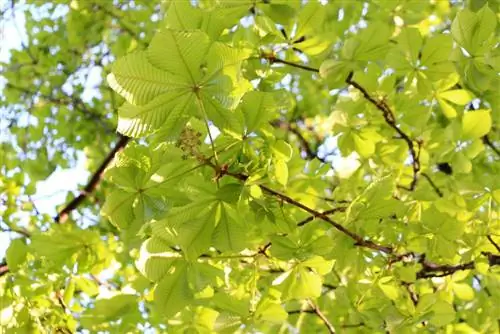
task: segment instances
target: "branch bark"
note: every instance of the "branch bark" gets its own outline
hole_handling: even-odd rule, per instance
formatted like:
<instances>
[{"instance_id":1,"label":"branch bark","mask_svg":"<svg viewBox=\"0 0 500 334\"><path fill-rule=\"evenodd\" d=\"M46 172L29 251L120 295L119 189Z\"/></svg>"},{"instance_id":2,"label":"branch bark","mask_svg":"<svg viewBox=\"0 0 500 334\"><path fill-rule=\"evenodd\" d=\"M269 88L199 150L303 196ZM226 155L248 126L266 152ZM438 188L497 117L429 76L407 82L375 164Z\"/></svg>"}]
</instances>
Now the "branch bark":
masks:
<instances>
[{"instance_id":1,"label":"branch bark","mask_svg":"<svg viewBox=\"0 0 500 334\"><path fill-rule=\"evenodd\" d=\"M394 114L392 110L384 100L377 100L369 94L367 90L358 83L352 79L353 77L353 72L351 72L346 79L346 83L353 86L361 92L364 98L382 112L385 122L395 131L399 134L399 135L406 143L412 159L413 179L410 186L407 190L414 191L416 187L418 179L418 174L420 170L420 160L419 162L420 147L421 143L417 141L418 145L418 153L415 147L414 142L411 137L398 127Z\"/></svg>"},{"instance_id":2,"label":"branch bark","mask_svg":"<svg viewBox=\"0 0 500 334\"><path fill-rule=\"evenodd\" d=\"M111 162L117 153L123 149L127 144L131 138L121 135L120 135L119 139L115 146L108 154L104 160L92 176L84 188L77 197L76 197L63 208L54 218L55 222L60 223L64 223L68 218L70 213L78 207L97 187L100 183L104 172L107 167Z\"/></svg>"},{"instance_id":3,"label":"branch bark","mask_svg":"<svg viewBox=\"0 0 500 334\"><path fill-rule=\"evenodd\" d=\"M500 157L500 151L494 144L487 135L486 135L482 137L483 143L488 146Z\"/></svg>"}]
</instances>

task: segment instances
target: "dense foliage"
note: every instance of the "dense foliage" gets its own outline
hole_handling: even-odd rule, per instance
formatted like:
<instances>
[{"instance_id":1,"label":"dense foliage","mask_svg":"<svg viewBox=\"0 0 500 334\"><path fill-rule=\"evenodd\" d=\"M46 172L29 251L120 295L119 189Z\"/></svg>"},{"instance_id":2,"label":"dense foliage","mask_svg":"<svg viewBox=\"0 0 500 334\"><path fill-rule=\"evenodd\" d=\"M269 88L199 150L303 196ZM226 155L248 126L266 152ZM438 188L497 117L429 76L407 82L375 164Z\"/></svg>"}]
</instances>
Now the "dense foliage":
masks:
<instances>
[{"instance_id":1,"label":"dense foliage","mask_svg":"<svg viewBox=\"0 0 500 334\"><path fill-rule=\"evenodd\" d=\"M194 333L334 333L499 333L500 290L499 151L500 144L498 3L494 1L337 1L223 0L178 1L28 0L21 3L10 1L1 8L3 17L24 15L26 39L1 67L0 227L13 238L0 269L0 325L2 333L143 332ZM72 168L83 151L91 177L78 194L70 193L55 217L39 212L32 198L38 184L58 168Z\"/></svg>"}]
</instances>

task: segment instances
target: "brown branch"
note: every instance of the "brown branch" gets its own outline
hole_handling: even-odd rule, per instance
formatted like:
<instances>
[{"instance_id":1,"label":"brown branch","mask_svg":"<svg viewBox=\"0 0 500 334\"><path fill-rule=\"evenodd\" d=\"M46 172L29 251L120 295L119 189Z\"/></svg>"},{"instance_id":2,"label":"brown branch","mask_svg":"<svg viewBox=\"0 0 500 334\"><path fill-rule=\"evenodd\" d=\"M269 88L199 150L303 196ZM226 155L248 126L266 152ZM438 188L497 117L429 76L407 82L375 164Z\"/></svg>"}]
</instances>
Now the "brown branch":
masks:
<instances>
[{"instance_id":1,"label":"brown branch","mask_svg":"<svg viewBox=\"0 0 500 334\"><path fill-rule=\"evenodd\" d=\"M491 236L492 235L487 235L487 238L490 242L496 249L500 254L500 245L499 245L495 242Z\"/></svg>"},{"instance_id":2,"label":"brown branch","mask_svg":"<svg viewBox=\"0 0 500 334\"><path fill-rule=\"evenodd\" d=\"M336 222L331 219L325 214L321 212L315 210L308 207L302 203L297 201L266 186L260 184L260 188L265 192L272 195L277 198L283 201L299 208L309 213L314 216L319 218L333 226L336 229L348 236L352 239L356 241L355 245L379 251L388 254L392 254L392 247L380 245L373 242L365 239L361 236L349 230L340 224Z\"/></svg>"},{"instance_id":3,"label":"brown branch","mask_svg":"<svg viewBox=\"0 0 500 334\"><path fill-rule=\"evenodd\" d=\"M483 143L488 146L499 156L500 156L500 151L499 149L495 147L494 143L492 142L488 136L489 135L486 135L482 137L482 139Z\"/></svg>"},{"instance_id":4,"label":"brown branch","mask_svg":"<svg viewBox=\"0 0 500 334\"><path fill-rule=\"evenodd\" d=\"M300 143L300 145L302 149L306 154L306 156L307 160L311 160L317 158L323 161L324 162L323 160L318 157L316 152L312 149L309 143L298 129L297 127L290 123L285 121L280 120L276 120L269 123L274 127L276 127L287 130L291 132L296 135Z\"/></svg>"},{"instance_id":5,"label":"brown branch","mask_svg":"<svg viewBox=\"0 0 500 334\"><path fill-rule=\"evenodd\" d=\"M310 300L308 300L308 304L310 305L311 309L322 321L326 327L329 333L335 333L335 329L331 323L322 312L315 303L314 303Z\"/></svg>"},{"instance_id":6,"label":"brown branch","mask_svg":"<svg viewBox=\"0 0 500 334\"><path fill-rule=\"evenodd\" d=\"M413 140L402 130L398 127L392 110L384 100L377 100L369 94L367 90L351 78L353 78L353 72L350 72L348 76L345 80L347 84L351 85L360 91L365 99L372 103L375 107L381 111L386 123L395 131L399 134L399 135L406 143L412 159L413 179L409 188L404 188L410 191L415 190L418 178L418 174L420 170L420 163L419 158L421 142L418 142L418 152L416 149ZM279 63L305 70L317 73L319 73L319 69L291 62L277 58L274 54L266 54L261 54L261 58L268 60L271 64L275 63Z\"/></svg>"},{"instance_id":7,"label":"brown branch","mask_svg":"<svg viewBox=\"0 0 500 334\"><path fill-rule=\"evenodd\" d=\"M421 173L422 176L427 180L439 197L443 197L443 193L442 192L432 180L429 175L425 173Z\"/></svg>"},{"instance_id":8,"label":"brown branch","mask_svg":"<svg viewBox=\"0 0 500 334\"><path fill-rule=\"evenodd\" d=\"M96 188L99 184L102 178L103 173L107 167L111 162L117 153L125 147L130 139L131 138L121 135L120 135L119 139L115 146L109 153L101 164L98 168L94 173L91 178L87 184L77 197L76 197L63 208L57 215L54 219L57 223L62 223L66 221L70 213L80 205Z\"/></svg>"},{"instance_id":9,"label":"brown branch","mask_svg":"<svg viewBox=\"0 0 500 334\"><path fill-rule=\"evenodd\" d=\"M317 73L319 73L319 69L300 64L295 63L284 60L278 58L273 54L261 54L261 58L267 60L272 64L277 63L284 64L293 67L312 72Z\"/></svg>"},{"instance_id":10,"label":"brown branch","mask_svg":"<svg viewBox=\"0 0 500 334\"><path fill-rule=\"evenodd\" d=\"M350 72L346 80L347 84L351 85L360 91L365 99L369 101L373 105L382 112L385 122L395 131L399 134L399 135L406 143L412 159L413 179L410 186L407 190L413 191L417 184L418 174L420 170L420 163L419 158L420 148L417 153L413 140L403 131L398 127L394 114L392 110L384 100L377 100L369 94L367 90L358 83L352 79L353 77L353 72ZM420 147L421 143L418 141L418 146Z\"/></svg>"},{"instance_id":11,"label":"brown branch","mask_svg":"<svg viewBox=\"0 0 500 334\"><path fill-rule=\"evenodd\" d=\"M355 241L355 245L379 251L388 254L392 254L392 247L377 244L369 240L367 240L361 236L349 230L340 224L332 220L326 214L310 208L302 203L295 200L286 195L276 191L264 185L258 185L265 192L277 198L282 201L301 209L304 211L309 213L313 216L319 218L333 226L334 228L348 236ZM217 175L221 176L227 175L242 181L246 181L249 176L242 174L229 172L221 169L209 161L206 161L206 164L214 169Z\"/></svg>"},{"instance_id":12,"label":"brown branch","mask_svg":"<svg viewBox=\"0 0 500 334\"><path fill-rule=\"evenodd\" d=\"M0 277L2 277L2 276L7 274L9 271L8 265L7 265L6 261L2 261L4 262L0 263Z\"/></svg>"},{"instance_id":13,"label":"brown branch","mask_svg":"<svg viewBox=\"0 0 500 334\"><path fill-rule=\"evenodd\" d=\"M56 223L64 223L68 218L70 213L78 207L97 187L100 183L103 174L108 165L109 165L117 153L124 148L130 139L131 138L121 135L120 134L119 140L115 146L112 150L106 157L97 170L96 170L87 184L77 197L76 197L70 202L53 218ZM0 277L8 273L9 271L7 263L2 263L0 266ZM26 238L30 235L25 234Z\"/></svg>"},{"instance_id":14,"label":"brown branch","mask_svg":"<svg viewBox=\"0 0 500 334\"><path fill-rule=\"evenodd\" d=\"M338 212L345 212L346 208L347 207L338 207L336 208L331 208L333 209L323 211L322 214L327 215L332 214ZM303 220L297 224L298 227L303 226L308 223L312 221L317 218L317 217L313 215Z\"/></svg>"},{"instance_id":15,"label":"brown branch","mask_svg":"<svg viewBox=\"0 0 500 334\"><path fill-rule=\"evenodd\" d=\"M441 265L426 261L424 256L419 263L421 263L423 267L417 274L418 279L424 278L449 276L458 271L466 270L470 270L475 268L475 261L471 261L463 264L453 265ZM488 258L488 262L490 266L500 265L500 255L496 255L486 252L481 253Z\"/></svg>"},{"instance_id":16,"label":"brown branch","mask_svg":"<svg viewBox=\"0 0 500 334\"><path fill-rule=\"evenodd\" d=\"M340 326L343 328L353 328L362 327L366 325L362 322L361 323L355 324L347 324Z\"/></svg>"}]
</instances>

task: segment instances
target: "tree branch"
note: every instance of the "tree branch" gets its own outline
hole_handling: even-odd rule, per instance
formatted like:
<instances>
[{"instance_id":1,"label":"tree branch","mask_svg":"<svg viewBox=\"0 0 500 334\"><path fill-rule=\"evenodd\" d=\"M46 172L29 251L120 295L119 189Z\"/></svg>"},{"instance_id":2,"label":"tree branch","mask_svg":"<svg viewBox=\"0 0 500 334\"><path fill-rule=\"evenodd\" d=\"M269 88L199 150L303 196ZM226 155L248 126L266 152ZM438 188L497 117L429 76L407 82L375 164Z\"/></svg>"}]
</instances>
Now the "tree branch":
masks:
<instances>
[{"instance_id":1,"label":"tree branch","mask_svg":"<svg viewBox=\"0 0 500 334\"><path fill-rule=\"evenodd\" d=\"M332 214L336 212L345 212L346 208L347 207L338 207L336 208L331 208L333 209L323 211L322 214L327 215ZM316 216L312 215L298 223L297 226L303 226L308 223L312 221L317 218Z\"/></svg>"},{"instance_id":2,"label":"tree branch","mask_svg":"<svg viewBox=\"0 0 500 334\"><path fill-rule=\"evenodd\" d=\"M319 69L300 64L295 63L284 60L278 58L273 54L261 54L261 58L267 60L272 64L277 63L283 64L297 68L308 71L316 73L319 73Z\"/></svg>"},{"instance_id":3,"label":"tree branch","mask_svg":"<svg viewBox=\"0 0 500 334\"><path fill-rule=\"evenodd\" d=\"M439 197L443 197L443 193L442 192L432 180L429 175L425 173L421 173L422 176L427 180Z\"/></svg>"},{"instance_id":4,"label":"tree branch","mask_svg":"<svg viewBox=\"0 0 500 334\"><path fill-rule=\"evenodd\" d=\"M331 323L322 312L317 305L310 300L308 300L308 304L310 305L311 309L322 321L326 327L329 333L335 333L335 329Z\"/></svg>"},{"instance_id":5,"label":"tree branch","mask_svg":"<svg viewBox=\"0 0 500 334\"><path fill-rule=\"evenodd\" d=\"M300 143L300 145L302 149L306 154L306 156L307 160L311 160L317 158L324 162L323 160L318 157L316 152L312 149L309 143L298 129L297 127L290 123L285 121L280 120L276 120L269 123L272 125L272 126L287 130L291 132L296 135Z\"/></svg>"},{"instance_id":6,"label":"tree branch","mask_svg":"<svg viewBox=\"0 0 500 334\"><path fill-rule=\"evenodd\" d=\"M494 143L492 142L488 136L489 135L486 135L482 137L482 139L483 143L488 146L500 157L500 151L499 149L495 147Z\"/></svg>"},{"instance_id":7,"label":"tree branch","mask_svg":"<svg viewBox=\"0 0 500 334\"><path fill-rule=\"evenodd\" d=\"M108 154L97 170L96 170L87 184L77 197L76 197L70 202L58 213L54 219L57 223L62 223L66 221L70 213L75 209L96 189L100 182L103 174L108 165L109 165L117 153L123 149L127 144L131 138L121 135L120 135L118 141L115 146Z\"/></svg>"},{"instance_id":8,"label":"tree branch","mask_svg":"<svg viewBox=\"0 0 500 334\"><path fill-rule=\"evenodd\" d=\"M377 100L369 94L367 90L351 78L353 78L353 72L350 72L345 81L347 84L351 85L360 91L365 99L372 103L375 107L381 111L386 122L393 130L397 132L406 143L412 159L413 179L409 188L403 187L410 191L415 190L418 179L418 174L420 170L420 163L419 158L421 142L418 141L418 151L416 150L413 139L398 127L392 110L384 100ZM274 54L266 54L261 54L261 58L268 60L271 64L275 63L279 63L312 72L319 73L319 69L291 62L277 58Z\"/></svg>"},{"instance_id":9,"label":"tree branch","mask_svg":"<svg viewBox=\"0 0 500 334\"><path fill-rule=\"evenodd\" d=\"M383 100L377 100L369 94L367 90L355 81L353 79L353 72L350 72L346 80L347 84L351 85L360 91L365 99L372 103L375 107L381 111L386 122L393 130L397 132L400 136L406 143L412 159L413 179L411 183L409 188L405 189L412 191L416 188L418 178L418 174L420 170L420 163L419 159L420 149L421 142L417 142L419 147L418 153L415 147L413 140L403 131L397 126L395 117L393 112L386 102Z\"/></svg>"},{"instance_id":10,"label":"tree branch","mask_svg":"<svg viewBox=\"0 0 500 334\"><path fill-rule=\"evenodd\" d=\"M120 151L126 146L130 139L131 138L121 135L120 135L118 141L115 146L108 154L104 160L98 168L94 173L87 184L77 197L76 197L71 201L53 218L56 223L64 223L68 218L70 213L78 207L97 187L100 183L103 174L105 170L114 158L116 154ZM5 263L0 264L0 277L8 273L9 269L7 263L3 262ZM25 236L30 237L26 233Z\"/></svg>"},{"instance_id":11,"label":"tree branch","mask_svg":"<svg viewBox=\"0 0 500 334\"><path fill-rule=\"evenodd\" d=\"M355 245L379 251L388 254L392 254L393 250L392 247L377 244L349 230L340 224L332 220L326 214L310 208L302 203L295 200L286 195L276 191L264 185L258 185L264 192L273 196L284 202L288 203L309 213L315 217L319 218L333 226L334 228L348 236L355 241ZM227 175L242 181L246 181L249 177L243 174L230 172L226 170L221 170L220 168L209 161L206 161L206 165L214 169L218 178Z\"/></svg>"},{"instance_id":12,"label":"tree branch","mask_svg":"<svg viewBox=\"0 0 500 334\"><path fill-rule=\"evenodd\" d=\"M492 235L487 235L487 238L494 247L496 248L497 252L499 252L500 254L500 246L495 242L491 236Z\"/></svg>"},{"instance_id":13,"label":"tree branch","mask_svg":"<svg viewBox=\"0 0 500 334\"><path fill-rule=\"evenodd\" d=\"M426 261L424 255L420 262L423 267L417 274L418 279L422 278L439 277L449 276L458 271L466 270L470 270L475 268L475 261L471 261L463 264L453 265L440 265L430 262ZM500 255L496 255L486 252L483 253L488 259L488 262L490 266L500 265Z\"/></svg>"},{"instance_id":14,"label":"tree branch","mask_svg":"<svg viewBox=\"0 0 500 334\"><path fill-rule=\"evenodd\" d=\"M6 262L7 261L4 261L0 263L0 277L1 277L9 272L8 266Z\"/></svg>"}]
</instances>

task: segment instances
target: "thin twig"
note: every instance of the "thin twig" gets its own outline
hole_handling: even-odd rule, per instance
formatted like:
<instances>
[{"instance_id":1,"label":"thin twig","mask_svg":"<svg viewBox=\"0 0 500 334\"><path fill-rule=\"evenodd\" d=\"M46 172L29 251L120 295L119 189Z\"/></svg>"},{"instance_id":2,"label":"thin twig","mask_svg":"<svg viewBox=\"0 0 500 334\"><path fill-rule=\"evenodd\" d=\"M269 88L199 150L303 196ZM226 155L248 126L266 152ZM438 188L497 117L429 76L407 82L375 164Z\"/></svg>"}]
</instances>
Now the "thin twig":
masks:
<instances>
[{"instance_id":1,"label":"thin twig","mask_svg":"<svg viewBox=\"0 0 500 334\"><path fill-rule=\"evenodd\" d=\"M331 208L333 209L323 211L322 214L327 215L332 214L338 212L345 212L346 208L347 207L338 207L336 208ZM297 224L298 227L303 226L308 223L312 221L317 218L317 217L313 215L303 220Z\"/></svg>"},{"instance_id":2,"label":"thin twig","mask_svg":"<svg viewBox=\"0 0 500 334\"><path fill-rule=\"evenodd\" d=\"M493 239L490 235L487 235L487 238L490 242L496 249L500 254L500 247Z\"/></svg>"},{"instance_id":3,"label":"thin twig","mask_svg":"<svg viewBox=\"0 0 500 334\"><path fill-rule=\"evenodd\" d=\"M352 79L353 77L353 72L350 72L346 80L346 83L353 86L361 92L364 98L370 102L378 109L382 112L384 118L386 123L395 131L399 134L399 135L406 143L412 159L413 179L410 186L407 190L413 191L416 187L418 178L418 174L420 170L420 166L419 155L421 142L417 142L419 147L418 153L415 148L414 141L410 137L410 136L400 129L398 126L393 112L386 102L383 100L377 100L369 94L367 90L358 83Z\"/></svg>"},{"instance_id":4,"label":"thin twig","mask_svg":"<svg viewBox=\"0 0 500 334\"><path fill-rule=\"evenodd\" d=\"M303 210L304 211L309 213L313 216L319 218L333 226L334 228L348 236L355 241L355 245L379 251L388 254L392 254L393 250L392 247L381 245L369 240L367 240L363 237L349 230L340 224L334 221L325 214L309 207L302 203L297 201L286 195L272 189L264 185L258 185L265 192L275 197L280 200ZM209 166L222 176L227 175L242 181L246 181L249 177L247 175L225 171L221 172L219 167L207 160L206 165Z\"/></svg>"},{"instance_id":5,"label":"thin twig","mask_svg":"<svg viewBox=\"0 0 500 334\"><path fill-rule=\"evenodd\" d=\"M273 126L281 128L281 129L285 129L291 132L295 135L296 135L300 143L300 145L302 149L306 154L306 159L311 160L318 157L316 153L311 147L309 143L295 125L285 121L280 120L276 120L269 123Z\"/></svg>"},{"instance_id":6,"label":"thin twig","mask_svg":"<svg viewBox=\"0 0 500 334\"><path fill-rule=\"evenodd\" d=\"M131 138L121 135L120 135L119 139L115 146L108 154L97 170L96 170L87 184L77 197L76 197L70 202L58 213L54 219L57 223L62 223L66 221L70 213L75 209L96 189L100 182L102 178L104 171L114 158L116 154L120 151L126 146L130 139Z\"/></svg>"},{"instance_id":7,"label":"thin twig","mask_svg":"<svg viewBox=\"0 0 500 334\"><path fill-rule=\"evenodd\" d=\"M500 151L499 149L495 147L494 143L492 142L488 136L489 135L486 135L482 137L482 139L483 143L488 146L499 156L500 156Z\"/></svg>"},{"instance_id":8,"label":"thin twig","mask_svg":"<svg viewBox=\"0 0 500 334\"><path fill-rule=\"evenodd\" d=\"M322 321L327 328L328 332L331 333L335 333L335 329L331 323L326 317L315 303L310 300L308 300L308 304L309 304L312 310Z\"/></svg>"},{"instance_id":9,"label":"thin twig","mask_svg":"<svg viewBox=\"0 0 500 334\"><path fill-rule=\"evenodd\" d=\"M429 175L425 173L421 173L422 176L427 180L439 197L443 197L443 193L442 192L432 180Z\"/></svg>"},{"instance_id":10,"label":"thin twig","mask_svg":"<svg viewBox=\"0 0 500 334\"><path fill-rule=\"evenodd\" d=\"M261 58L268 60L271 64L275 63L279 63L283 64L297 68L308 71L316 73L319 73L319 69L300 64L295 63L284 60L278 58L273 54L263 54L262 53Z\"/></svg>"}]
</instances>

